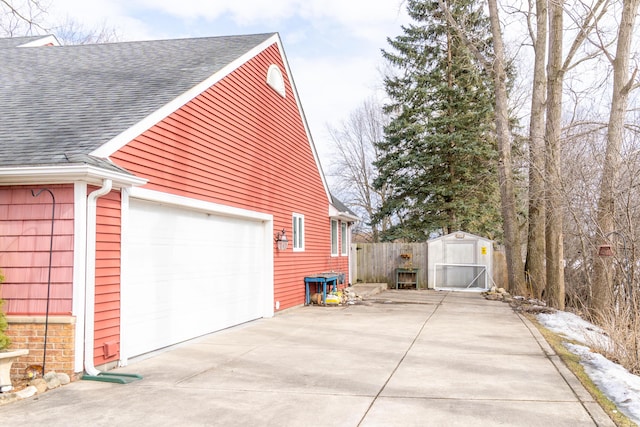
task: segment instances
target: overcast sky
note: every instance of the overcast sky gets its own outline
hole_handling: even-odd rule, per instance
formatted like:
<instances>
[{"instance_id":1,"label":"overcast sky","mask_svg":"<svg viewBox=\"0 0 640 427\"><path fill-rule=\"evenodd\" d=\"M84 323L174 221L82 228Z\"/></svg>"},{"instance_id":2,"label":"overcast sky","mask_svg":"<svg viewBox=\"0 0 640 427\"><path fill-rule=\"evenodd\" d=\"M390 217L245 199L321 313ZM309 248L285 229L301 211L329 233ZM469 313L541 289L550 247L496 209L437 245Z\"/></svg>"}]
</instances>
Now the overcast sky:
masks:
<instances>
[{"instance_id":1,"label":"overcast sky","mask_svg":"<svg viewBox=\"0 0 640 427\"><path fill-rule=\"evenodd\" d=\"M114 0L55 0L50 3L49 13L51 22L63 22L68 17L88 28L109 27L116 29L121 41L213 36L270 32L279 32L312 134L326 173L331 146L326 130L327 124L336 126L368 97L381 87L380 69L384 66L379 49L388 47L386 39L401 34L401 26L409 21L401 0Z\"/></svg>"}]
</instances>

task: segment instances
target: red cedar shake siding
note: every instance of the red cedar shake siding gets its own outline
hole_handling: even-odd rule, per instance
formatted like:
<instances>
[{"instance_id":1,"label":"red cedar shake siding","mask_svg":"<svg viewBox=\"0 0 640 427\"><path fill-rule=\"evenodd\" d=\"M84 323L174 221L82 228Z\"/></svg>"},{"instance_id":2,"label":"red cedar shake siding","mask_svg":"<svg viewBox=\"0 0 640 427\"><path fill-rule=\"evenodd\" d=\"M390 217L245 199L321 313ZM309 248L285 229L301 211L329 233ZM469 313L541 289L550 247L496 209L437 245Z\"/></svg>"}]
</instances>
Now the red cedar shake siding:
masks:
<instances>
[{"instance_id":1,"label":"red cedar shake siding","mask_svg":"<svg viewBox=\"0 0 640 427\"><path fill-rule=\"evenodd\" d=\"M304 303L304 276L332 268L336 262L330 255L330 221L328 217L328 200L278 47L274 44L109 157L115 162L135 174L150 180L145 188L274 215L274 230L286 229L288 236L292 236L292 213L302 214L305 218L305 251L293 253L292 244L284 253L274 249L274 269L275 299L282 309ZM279 66L285 80L286 98L282 97L266 84L267 69L272 63Z\"/></svg>"},{"instance_id":2,"label":"red cedar shake siding","mask_svg":"<svg viewBox=\"0 0 640 427\"><path fill-rule=\"evenodd\" d=\"M40 315L46 312L52 206L51 195L45 191L35 198L30 190L37 192L42 188L37 186L24 187L0 187L0 267L5 277L5 282L0 287L1 296L6 302L4 308L9 315ZM49 311L51 315L71 315L72 309L74 203L74 185L48 185L56 199L51 276L50 303Z\"/></svg>"}]
</instances>

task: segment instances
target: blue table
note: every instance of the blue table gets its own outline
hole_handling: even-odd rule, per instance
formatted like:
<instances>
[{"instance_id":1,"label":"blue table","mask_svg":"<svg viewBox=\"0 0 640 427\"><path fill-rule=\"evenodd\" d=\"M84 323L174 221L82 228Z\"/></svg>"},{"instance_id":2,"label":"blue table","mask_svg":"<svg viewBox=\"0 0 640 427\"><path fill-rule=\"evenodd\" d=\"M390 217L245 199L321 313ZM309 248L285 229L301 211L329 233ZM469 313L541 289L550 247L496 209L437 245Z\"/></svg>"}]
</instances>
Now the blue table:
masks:
<instances>
[{"instance_id":1,"label":"blue table","mask_svg":"<svg viewBox=\"0 0 640 427\"><path fill-rule=\"evenodd\" d=\"M316 284L316 287L322 285L323 304L326 305L327 284L336 291L339 278L344 277L343 273L321 273L316 275L308 276L304 277L305 285L305 305L310 305L310 292L309 285L312 283Z\"/></svg>"}]
</instances>

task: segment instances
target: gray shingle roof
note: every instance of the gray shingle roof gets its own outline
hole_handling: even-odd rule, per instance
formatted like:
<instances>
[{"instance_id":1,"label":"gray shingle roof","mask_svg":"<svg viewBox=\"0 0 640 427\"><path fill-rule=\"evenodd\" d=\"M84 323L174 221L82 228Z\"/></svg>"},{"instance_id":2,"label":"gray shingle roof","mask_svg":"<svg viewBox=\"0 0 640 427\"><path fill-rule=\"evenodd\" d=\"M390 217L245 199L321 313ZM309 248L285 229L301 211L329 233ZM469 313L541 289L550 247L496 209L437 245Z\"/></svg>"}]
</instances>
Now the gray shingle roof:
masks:
<instances>
[{"instance_id":1,"label":"gray shingle roof","mask_svg":"<svg viewBox=\"0 0 640 427\"><path fill-rule=\"evenodd\" d=\"M340 200L336 198L332 193L331 195L331 202L334 207L339 211L341 212L345 212L356 217L358 216L348 207Z\"/></svg>"},{"instance_id":2,"label":"gray shingle roof","mask_svg":"<svg viewBox=\"0 0 640 427\"><path fill-rule=\"evenodd\" d=\"M0 39L0 151L0 167L45 165L74 163L161 107L209 77L274 34L269 34L87 45L26 48L14 47Z\"/></svg>"}]
</instances>

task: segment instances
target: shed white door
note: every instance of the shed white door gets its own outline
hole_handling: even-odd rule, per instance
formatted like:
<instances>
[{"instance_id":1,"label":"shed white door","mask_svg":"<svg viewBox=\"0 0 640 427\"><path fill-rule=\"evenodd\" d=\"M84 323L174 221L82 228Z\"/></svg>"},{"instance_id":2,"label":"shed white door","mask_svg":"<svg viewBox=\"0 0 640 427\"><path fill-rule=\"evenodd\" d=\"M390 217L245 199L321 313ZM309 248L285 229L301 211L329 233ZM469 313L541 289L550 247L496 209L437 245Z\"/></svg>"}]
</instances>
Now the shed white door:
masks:
<instances>
[{"instance_id":1,"label":"shed white door","mask_svg":"<svg viewBox=\"0 0 640 427\"><path fill-rule=\"evenodd\" d=\"M265 303L264 278L267 273L264 249L265 232L262 222L217 215L139 200L131 199L129 205L129 221L126 239L128 273L122 294L123 320L122 328L128 358L161 348L263 316Z\"/></svg>"}]
</instances>

